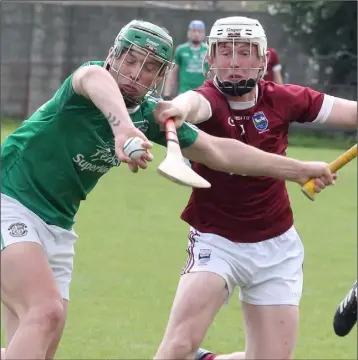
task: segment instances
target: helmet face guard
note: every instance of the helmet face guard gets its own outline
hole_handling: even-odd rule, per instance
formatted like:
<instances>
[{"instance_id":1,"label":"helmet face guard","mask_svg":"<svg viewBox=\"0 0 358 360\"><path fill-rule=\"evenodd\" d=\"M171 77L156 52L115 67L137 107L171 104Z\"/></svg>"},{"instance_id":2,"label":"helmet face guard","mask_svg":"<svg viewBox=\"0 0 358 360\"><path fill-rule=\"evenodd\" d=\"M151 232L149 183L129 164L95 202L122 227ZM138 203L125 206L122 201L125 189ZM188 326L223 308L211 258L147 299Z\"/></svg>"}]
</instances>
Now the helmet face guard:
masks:
<instances>
[{"instance_id":1,"label":"helmet face guard","mask_svg":"<svg viewBox=\"0 0 358 360\"><path fill-rule=\"evenodd\" d=\"M208 37L208 50L207 57L216 57L216 64L210 66L208 73L204 74L208 77L213 78L216 85L223 93L232 96L241 96L252 91L255 87L258 81L262 80L266 71L267 63L266 57L267 47L267 39L263 28L257 20L243 17L231 17L220 19L214 24ZM239 69L251 73L255 72L257 75L236 81L221 79L219 73L223 70L227 70L232 72L232 78L235 79L235 47L239 43L248 43L250 47L250 58L252 55L253 46L257 46L259 56L263 61L260 67L250 65L243 67L240 66ZM220 66L220 63L218 63L216 54L219 48L219 43L228 43L232 44L232 66L228 67Z\"/></svg>"},{"instance_id":2,"label":"helmet face guard","mask_svg":"<svg viewBox=\"0 0 358 360\"><path fill-rule=\"evenodd\" d=\"M106 61L105 67L113 73L116 74L115 78L118 84L120 78L124 78L130 81L131 84L146 90L145 94L139 99L126 93L123 89L121 91L127 106L133 106L141 103L146 93L150 92L154 97L159 97L163 89L164 81L163 81L170 71L173 69L174 65L171 61L173 54L173 42L171 37L166 31L159 27L150 23L134 20L124 27L117 36L113 49ZM144 58L139 69L133 78L128 76L122 71L125 63L129 55L133 51L142 54ZM144 66L149 59L154 60L160 65L150 84L142 84L139 79ZM120 57L121 61L115 61Z\"/></svg>"}]
</instances>

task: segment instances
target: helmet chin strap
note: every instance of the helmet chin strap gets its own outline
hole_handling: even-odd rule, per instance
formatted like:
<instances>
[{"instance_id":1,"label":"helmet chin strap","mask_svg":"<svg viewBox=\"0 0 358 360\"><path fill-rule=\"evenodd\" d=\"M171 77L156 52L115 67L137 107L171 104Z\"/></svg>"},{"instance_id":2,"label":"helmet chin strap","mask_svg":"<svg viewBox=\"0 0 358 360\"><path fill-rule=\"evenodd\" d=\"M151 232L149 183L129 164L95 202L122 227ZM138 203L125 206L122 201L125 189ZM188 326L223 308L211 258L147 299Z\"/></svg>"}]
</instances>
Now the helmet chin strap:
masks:
<instances>
[{"instance_id":1,"label":"helmet chin strap","mask_svg":"<svg viewBox=\"0 0 358 360\"><path fill-rule=\"evenodd\" d=\"M227 95L232 96L242 96L250 92L254 89L256 85L256 81L252 78L247 79L243 79L237 82L225 81L221 82L216 76L216 81L218 86L221 91Z\"/></svg>"},{"instance_id":2,"label":"helmet chin strap","mask_svg":"<svg viewBox=\"0 0 358 360\"><path fill-rule=\"evenodd\" d=\"M135 100L126 94L122 91L122 94L124 102L127 108L133 108L139 104L139 102Z\"/></svg>"}]
</instances>

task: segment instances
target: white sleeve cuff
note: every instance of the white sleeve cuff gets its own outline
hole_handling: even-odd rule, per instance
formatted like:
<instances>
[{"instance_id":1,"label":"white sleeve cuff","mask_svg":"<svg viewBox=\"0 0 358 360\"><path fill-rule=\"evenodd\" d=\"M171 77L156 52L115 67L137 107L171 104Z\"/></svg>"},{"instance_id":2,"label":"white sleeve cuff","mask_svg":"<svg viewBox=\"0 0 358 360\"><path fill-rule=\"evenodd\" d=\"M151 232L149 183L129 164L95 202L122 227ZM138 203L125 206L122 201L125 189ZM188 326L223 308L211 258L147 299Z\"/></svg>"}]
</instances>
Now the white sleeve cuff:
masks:
<instances>
[{"instance_id":1,"label":"white sleeve cuff","mask_svg":"<svg viewBox=\"0 0 358 360\"><path fill-rule=\"evenodd\" d=\"M335 98L336 97L325 94L324 97L324 99L320 110L316 118L313 122L314 123L324 123L327 119L332 109L335 99Z\"/></svg>"},{"instance_id":2,"label":"white sleeve cuff","mask_svg":"<svg viewBox=\"0 0 358 360\"><path fill-rule=\"evenodd\" d=\"M276 72L277 71L281 71L282 69L282 65L280 64L278 64L272 67L272 71Z\"/></svg>"},{"instance_id":3,"label":"white sleeve cuff","mask_svg":"<svg viewBox=\"0 0 358 360\"><path fill-rule=\"evenodd\" d=\"M212 110L210 102L201 94L200 93L196 93L199 95L204 99L206 104L207 104L208 108L208 114L209 114L207 118L199 121L195 121L194 125L195 124L199 124L202 123L206 121L212 117Z\"/></svg>"}]
</instances>

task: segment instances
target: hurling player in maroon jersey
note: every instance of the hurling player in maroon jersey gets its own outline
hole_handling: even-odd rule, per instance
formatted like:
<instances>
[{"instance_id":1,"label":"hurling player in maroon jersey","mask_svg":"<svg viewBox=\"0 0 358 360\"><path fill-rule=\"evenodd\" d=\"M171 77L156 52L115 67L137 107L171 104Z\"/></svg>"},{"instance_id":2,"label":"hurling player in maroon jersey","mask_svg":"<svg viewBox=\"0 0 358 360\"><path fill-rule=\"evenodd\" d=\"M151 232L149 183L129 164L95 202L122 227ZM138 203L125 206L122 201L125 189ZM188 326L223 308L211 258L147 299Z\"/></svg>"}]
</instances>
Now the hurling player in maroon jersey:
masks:
<instances>
[{"instance_id":1,"label":"hurling player in maroon jersey","mask_svg":"<svg viewBox=\"0 0 358 360\"><path fill-rule=\"evenodd\" d=\"M198 163L193 163L193 169L211 183L211 189L193 189L189 202L182 214L182 219L190 225L189 240L187 251L189 255L181 277L165 334L156 355L156 359L212 359L217 355L202 351L197 351L217 313L238 286L246 334L245 352L218 356L217 359L290 359L293 355L297 334L299 312L298 308L302 292L304 249L299 235L295 227L290 203L284 181L266 177L256 177L230 174L210 169ZM171 101L159 103L156 110L157 121L162 124L168 117L174 117L178 128L185 119L211 135L237 140L269 152L285 156L289 125L293 122L310 122L357 128L357 103L327 95L302 86L277 84L263 81L267 63L267 41L264 29L257 20L241 17L228 17L215 22L208 38L208 58L211 78L198 89L181 94ZM316 179L316 189L323 189L326 184L320 179Z\"/></svg>"},{"instance_id":2,"label":"hurling player in maroon jersey","mask_svg":"<svg viewBox=\"0 0 358 360\"><path fill-rule=\"evenodd\" d=\"M267 67L266 72L264 76L264 80L268 81L272 81L278 84L283 84L283 80L281 72L282 68L282 66L280 63L277 51L273 48L269 48L267 49L268 53L267 58L268 56Z\"/></svg>"}]
</instances>

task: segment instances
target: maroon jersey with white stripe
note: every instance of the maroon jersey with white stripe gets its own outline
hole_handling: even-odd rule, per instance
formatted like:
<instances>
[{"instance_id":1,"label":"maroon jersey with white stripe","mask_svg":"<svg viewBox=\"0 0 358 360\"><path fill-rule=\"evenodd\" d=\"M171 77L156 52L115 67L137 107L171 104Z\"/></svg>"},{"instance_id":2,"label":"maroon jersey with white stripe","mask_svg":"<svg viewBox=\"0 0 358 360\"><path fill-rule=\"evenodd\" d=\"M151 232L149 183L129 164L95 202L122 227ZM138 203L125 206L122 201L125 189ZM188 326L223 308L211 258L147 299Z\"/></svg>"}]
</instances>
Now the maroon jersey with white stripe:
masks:
<instances>
[{"instance_id":1,"label":"maroon jersey with white stripe","mask_svg":"<svg viewBox=\"0 0 358 360\"><path fill-rule=\"evenodd\" d=\"M217 171L210 169L203 164L193 163L193 169L211 183L211 189L193 189L189 202L182 214L182 219L199 231L217 234L235 242L259 242L280 235L289 229L293 224L293 216L284 181L266 177L256 177L235 175ZM209 79L201 87L195 90L209 101L212 109L212 114L211 118L197 125L201 129L207 133L218 137L233 138L266 151L284 156L288 141L287 137L289 125L292 121L303 122L325 122L333 103L333 97L324 94L311 89L295 85L280 85L270 82L261 81L258 85L256 95L256 103L245 109L237 109L239 103L230 103Z\"/></svg>"},{"instance_id":2,"label":"maroon jersey with white stripe","mask_svg":"<svg viewBox=\"0 0 358 360\"><path fill-rule=\"evenodd\" d=\"M282 67L281 66L279 59L278 54L276 50L272 48L269 48L267 49L269 53L267 66L266 73L264 77L264 80L268 81L272 81L274 80L273 73L276 70L281 70Z\"/></svg>"}]
</instances>

